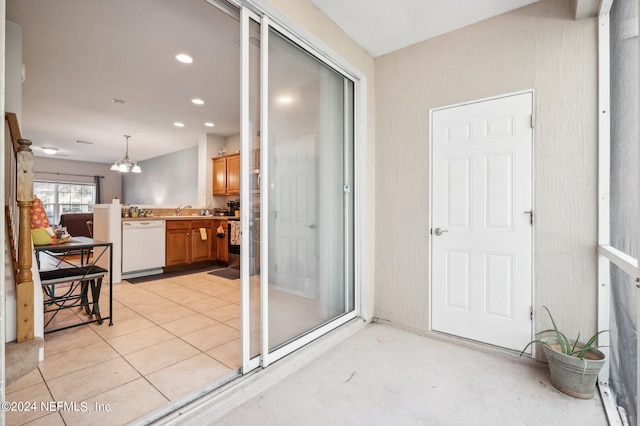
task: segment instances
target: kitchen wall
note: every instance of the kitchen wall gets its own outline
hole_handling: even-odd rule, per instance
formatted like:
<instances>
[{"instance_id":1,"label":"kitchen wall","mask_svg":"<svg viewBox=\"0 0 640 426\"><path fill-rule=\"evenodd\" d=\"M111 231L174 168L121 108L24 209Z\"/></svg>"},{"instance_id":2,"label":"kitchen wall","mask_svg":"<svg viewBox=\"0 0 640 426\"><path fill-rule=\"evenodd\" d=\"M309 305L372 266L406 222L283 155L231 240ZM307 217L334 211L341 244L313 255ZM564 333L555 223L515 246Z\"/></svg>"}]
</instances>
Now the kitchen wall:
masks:
<instances>
[{"instance_id":1,"label":"kitchen wall","mask_svg":"<svg viewBox=\"0 0 640 426\"><path fill-rule=\"evenodd\" d=\"M213 196L213 171L212 158L219 156L223 148L226 149L226 155L238 152L240 149L240 135L238 134L227 137L210 134L206 134L199 143L199 200L198 207L221 208L227 208L227 201L238 199L238 196L227 197L223 196Z\"/></svg>"},{"instance_id":2,"label":"kitchen wall","mask_svg":"<svg viewBox=\"0 0 640 426\"><path fill-rule=\"evenodd\" d=\"M136 205L167 205L190 204L195 208L198 204L198 146L145 160L139 163L142 169L142 173L131 173L123 174L122 183L122 203Z\"/></svg>"},{"instance_id":3,"label":"kitchen wall","mask_svg":"<svg viewBox=\"0 0 640 426\"><path fill-rule=\"evenodd\" d=\"M596 328L597 145L597 26L595 18L576 21L571 17L571 0L542 0L537 3L389 54L376 59L376 137L381 151L376 164L377 185L376 224L376 292L375 315L400 326L424 332L429 326L429 184L429 109L529 89L535 89L534 179L535 183L534 271L534 307L549 306L571 336L579 330L590 335ZM539 314L535 326L537 331L547 326L547 318Z\"/></svg>"},{"instance_id":4,"label":"kitchen wall","mask_svg":"<svg viewBox=\"0 0 640 426\"><path fill-rule=\"evenodd\" d=\"M226 148L228 154L237 152L240 148L239 134L227 137L210 134L203 134L197 146L139 162L144 172L137 174L130 174L123 175L122 184L122 203L145 205L168 205L189 204L196 208L206 207L208 202L211 208L220 207L226 207L226 201L239 197L213 197L212 192L212 164L211 159L218 156L221 149Z\"/></svg>"},{"instance_id":5,"label":"kitchen wall","mask_svg":"<svg viewBox=\"0 0 640 426\"><path fill-rule=\"evenodd\" d=\"M117 172L109 171L111 164L78 161L61 159L50 157L34 156L34 161L35 179L69 182L90 183L94 183L94 175L105 176L101 181L101 189L102 203L109 203L115 197L122 198L122 174ZM74 176L66 175L65 173L81 175L86 176Z\"/></svg>"}]
</instances>

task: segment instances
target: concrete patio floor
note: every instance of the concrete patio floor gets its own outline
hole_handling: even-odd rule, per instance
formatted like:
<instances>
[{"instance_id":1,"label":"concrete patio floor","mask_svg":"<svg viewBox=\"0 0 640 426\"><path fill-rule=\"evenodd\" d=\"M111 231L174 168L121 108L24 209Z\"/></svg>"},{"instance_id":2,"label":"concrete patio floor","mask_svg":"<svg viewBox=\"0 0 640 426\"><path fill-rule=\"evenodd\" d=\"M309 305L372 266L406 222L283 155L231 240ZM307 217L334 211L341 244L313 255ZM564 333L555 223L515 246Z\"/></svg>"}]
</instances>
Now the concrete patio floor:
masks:
<instances>
[{"instance_id":1,"label":"concrete patio floor","mask_svg":"<svg viewBox=\"0 0 640 426\"><path fill-rule=\"evenodd\" d=\"M309 363L301 366L286 377L222 416L219 401L200 405L194 412L181 414L175 424L258 425L456 425L464 424L485 425L578 424L583 425L608 425L599 394L590 400L575 399L560 393L550 383L547 365L515 354L453 339L424 337L383 324L371 324ZM274 365L297 361L285 359ZM268 369L258 374L267 374Z\"/></svg>"}]
</instances>

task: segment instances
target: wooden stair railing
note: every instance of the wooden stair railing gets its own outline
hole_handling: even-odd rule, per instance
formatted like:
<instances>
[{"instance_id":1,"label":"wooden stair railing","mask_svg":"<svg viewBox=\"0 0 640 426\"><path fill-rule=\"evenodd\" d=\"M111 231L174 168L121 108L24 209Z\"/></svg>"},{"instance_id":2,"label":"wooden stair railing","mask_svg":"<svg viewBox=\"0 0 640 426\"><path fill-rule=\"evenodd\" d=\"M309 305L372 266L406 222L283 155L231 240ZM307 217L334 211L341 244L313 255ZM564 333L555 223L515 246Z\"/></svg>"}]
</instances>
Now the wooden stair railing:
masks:
<instances>
[{"instance_id":1,"label":"wooden stair railing","mask_svg":"<svg viewBox=\"0 0 640 426\"><path fill-rule=\"evenodd\" d=\"M30 223L30 217L31 205L34 197L33 190L33 178L34 174L33 161L33 153L30 147L32 142L21 137L16 114L6 112L5 119L9 137L13 146L16 158L16 192L15 197L19 211L17 263L18 272L16 279L16 324L17 330L16 337L18 343L34 340L34 287L32 273L32 245Z\"/></svg>"},{"instance_id":2,"label":"wooden stair railing","mask_svg":"<svg viewBox=\"0 0 640 426\"><path fill-rule=\"evenodd\" d=\"M9 206L7 205L5 208L5 218L7 226L7 237L10 249L11 256L13 277L15 282L17 281L18 271L18 260L16 246L16 242L13 225L13 220Z\"/></svg>"}]
</instances>

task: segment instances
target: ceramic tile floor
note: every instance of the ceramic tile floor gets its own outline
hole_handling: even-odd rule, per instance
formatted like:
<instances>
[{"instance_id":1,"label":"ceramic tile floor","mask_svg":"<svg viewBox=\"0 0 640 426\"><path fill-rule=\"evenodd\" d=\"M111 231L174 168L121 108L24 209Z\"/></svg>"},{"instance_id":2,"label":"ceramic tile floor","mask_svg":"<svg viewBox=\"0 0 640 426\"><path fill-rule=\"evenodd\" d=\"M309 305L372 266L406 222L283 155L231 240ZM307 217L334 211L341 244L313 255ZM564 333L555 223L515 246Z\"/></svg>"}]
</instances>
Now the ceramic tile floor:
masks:
<instances>
[{"instance_id":1,"label":"ceramic tile floor","mask_svg":"<svg viewBox=\"0 0 640 426\"><path fill-rule=\"evenodd\" d=\"M6 425L43 424L50 425L125 424L184 396L240 367L240 280L227 280L203 272L133 285L125 281L113 285L113 305L114 325L109 327L107 323L86 325L45 335L45 359L38 368L6 388L6 401L38 403L35 411L7 412ZM52 324L68 324L87 317L76 308L59 312ZM78 403L59 410L41 410L40 402L50 401ZM108 285L104 285L100 303L102 315L108 316Z\"/></svg>"}]
</instances>

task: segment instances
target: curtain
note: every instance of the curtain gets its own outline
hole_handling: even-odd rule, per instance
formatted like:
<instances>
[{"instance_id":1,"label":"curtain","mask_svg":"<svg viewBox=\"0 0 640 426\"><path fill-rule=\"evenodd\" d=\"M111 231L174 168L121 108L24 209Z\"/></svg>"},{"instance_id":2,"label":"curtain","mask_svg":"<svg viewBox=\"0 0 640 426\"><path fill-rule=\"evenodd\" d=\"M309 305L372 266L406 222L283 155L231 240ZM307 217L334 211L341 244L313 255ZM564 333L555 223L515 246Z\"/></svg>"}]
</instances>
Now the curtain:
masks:
<instances>
[{"instance_id":1,"label":"curtain","mask_svg":"<svg viewBox=\"0 0 640 426\"><path fill-rule=\"evenodd\" d=\"M101 176L94 176L95 194L95 204L102 204L101 195L100 180Z\"/></svg>"}]
</instances>

